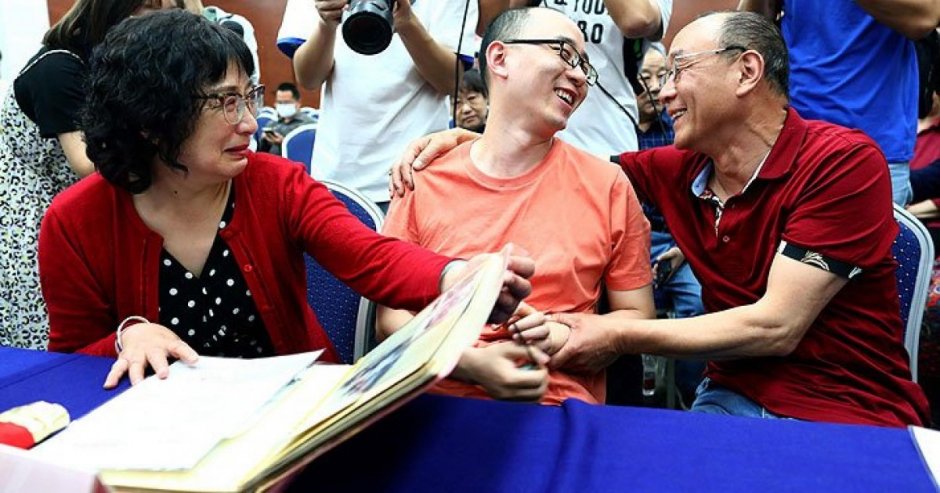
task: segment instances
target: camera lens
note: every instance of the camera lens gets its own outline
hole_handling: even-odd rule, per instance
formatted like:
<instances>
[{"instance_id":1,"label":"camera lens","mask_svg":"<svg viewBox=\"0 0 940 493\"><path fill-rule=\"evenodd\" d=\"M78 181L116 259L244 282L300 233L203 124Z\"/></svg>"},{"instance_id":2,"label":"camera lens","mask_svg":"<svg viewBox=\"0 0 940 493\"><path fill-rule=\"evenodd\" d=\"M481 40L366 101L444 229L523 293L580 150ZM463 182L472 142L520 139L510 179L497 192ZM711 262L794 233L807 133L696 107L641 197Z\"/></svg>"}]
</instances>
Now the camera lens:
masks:
<instances>
[{"instance_id":1,"label":"camera lens","mask_svg":"<svg viewBox=\"0 0 940 493\"><path fill-rule=\"evenodd\" d=\"M390 0L355 0L350 3L349 15L343 23L342 32L345 41L350 48L358 53L366 55L373 55L381 52L388 47L391 41L393 20Z\"/></svg>"}]
</instances>

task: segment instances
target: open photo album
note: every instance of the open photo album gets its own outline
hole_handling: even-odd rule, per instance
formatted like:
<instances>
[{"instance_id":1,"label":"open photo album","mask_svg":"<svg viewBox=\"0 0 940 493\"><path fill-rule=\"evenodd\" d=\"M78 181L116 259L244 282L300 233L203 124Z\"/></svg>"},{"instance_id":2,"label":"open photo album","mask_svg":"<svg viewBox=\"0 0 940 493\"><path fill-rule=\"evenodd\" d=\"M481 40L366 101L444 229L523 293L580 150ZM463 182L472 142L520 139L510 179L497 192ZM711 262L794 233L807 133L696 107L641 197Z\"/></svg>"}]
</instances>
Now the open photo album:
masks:
<instances>
[{"instance_id":1,"label":"open photo album","mask_svg":"<svg viewBox=\"0 0 940 493\"><path fill-rule=\"evenodd\" d=\"M451 372L464 350L478 339L501 289L509 253L489 255L414 318L353 365L316 364L320 352L247 360L203 357L192 367L176 361L165 381L152 376L99 407L32 451L42 459L98 472L103 483L117 490L150 491L263 491L275 487L308 462L417 395Z\"/></svg>"}]
</instances>

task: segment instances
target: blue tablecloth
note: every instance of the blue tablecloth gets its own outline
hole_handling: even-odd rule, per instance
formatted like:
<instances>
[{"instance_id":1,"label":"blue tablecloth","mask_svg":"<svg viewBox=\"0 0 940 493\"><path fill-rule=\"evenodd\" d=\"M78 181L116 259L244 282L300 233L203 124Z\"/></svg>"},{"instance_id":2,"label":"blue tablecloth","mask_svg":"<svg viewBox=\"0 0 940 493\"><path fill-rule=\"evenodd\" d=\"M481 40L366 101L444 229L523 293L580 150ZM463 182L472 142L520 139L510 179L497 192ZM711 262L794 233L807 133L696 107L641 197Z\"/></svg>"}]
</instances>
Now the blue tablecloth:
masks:
<instances>
[{"instance_id":1,"label":"blue tablecloth","mask_svg":"<svg viewBox=\"0 0 940 493\"><path fill-rule=\"evenodd\" d=\"M572 401L561 408L423 395L316 460L294 479L289 491L420 491L471 492L522 491L826 491L891 491L916 492L937 491L906 429L739 418L654 409L594 406ZM0 410L39 399L63 403L73 416L79 416L116 394L102 389L101 384L113 360L0 348Z\"/></svg>"},{"instance_id":2,"label":"blue tablecloth","mask_svg":"<svg viewBox=\"0 0 940 493\"><path fill-rule=\"evenodd\" d=\"M52 353L0 347L0 411L39 400L45 400L61 404L68 410L72 419L82 416L120 392L129 387L129 383L124 379L116 390L106 391L101 387L114 359L71 354Z\"/></svg>"}]
</instances>

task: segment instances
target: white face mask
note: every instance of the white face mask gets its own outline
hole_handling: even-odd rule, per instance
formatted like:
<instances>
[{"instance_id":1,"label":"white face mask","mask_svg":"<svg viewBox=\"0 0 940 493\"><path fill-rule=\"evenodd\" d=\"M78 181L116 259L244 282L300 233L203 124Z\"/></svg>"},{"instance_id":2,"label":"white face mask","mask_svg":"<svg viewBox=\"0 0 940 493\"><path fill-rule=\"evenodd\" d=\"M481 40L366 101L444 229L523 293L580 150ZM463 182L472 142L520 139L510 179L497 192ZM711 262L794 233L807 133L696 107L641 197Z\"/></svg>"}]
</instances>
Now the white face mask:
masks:
<instances>
[{"instance_id":1,"label":"white face mask","mask_svg":"<svg viewBox=\"0 0 940 493\"><path fill-rule=\"evenodd\" d=\"M289 118L295 115L297 111L296 104L277 104L275 105L278 115L282 118Z\"/></svg>"}]
</instances>

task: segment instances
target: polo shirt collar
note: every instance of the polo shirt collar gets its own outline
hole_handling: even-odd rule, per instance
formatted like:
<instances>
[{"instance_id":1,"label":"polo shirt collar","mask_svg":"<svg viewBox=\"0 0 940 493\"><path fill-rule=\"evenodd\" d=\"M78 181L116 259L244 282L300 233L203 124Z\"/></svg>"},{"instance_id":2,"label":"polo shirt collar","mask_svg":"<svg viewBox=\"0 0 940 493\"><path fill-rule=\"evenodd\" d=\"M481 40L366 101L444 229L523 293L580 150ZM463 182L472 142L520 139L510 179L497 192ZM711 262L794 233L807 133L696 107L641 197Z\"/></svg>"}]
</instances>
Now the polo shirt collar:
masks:
<instances>
[{"instance_id":1,"label":"polo shirt collar","mask_svg":"<svg viewBox=\"0 0 940 493\"><path fill-rule=\"evenodd\" d=\"M696 176L692 183L691 190L694 196L700 197L706 192L708 181L712 173L714 167L711 159L708 159L706 163Z\"/></svg>"}]
</instances>

